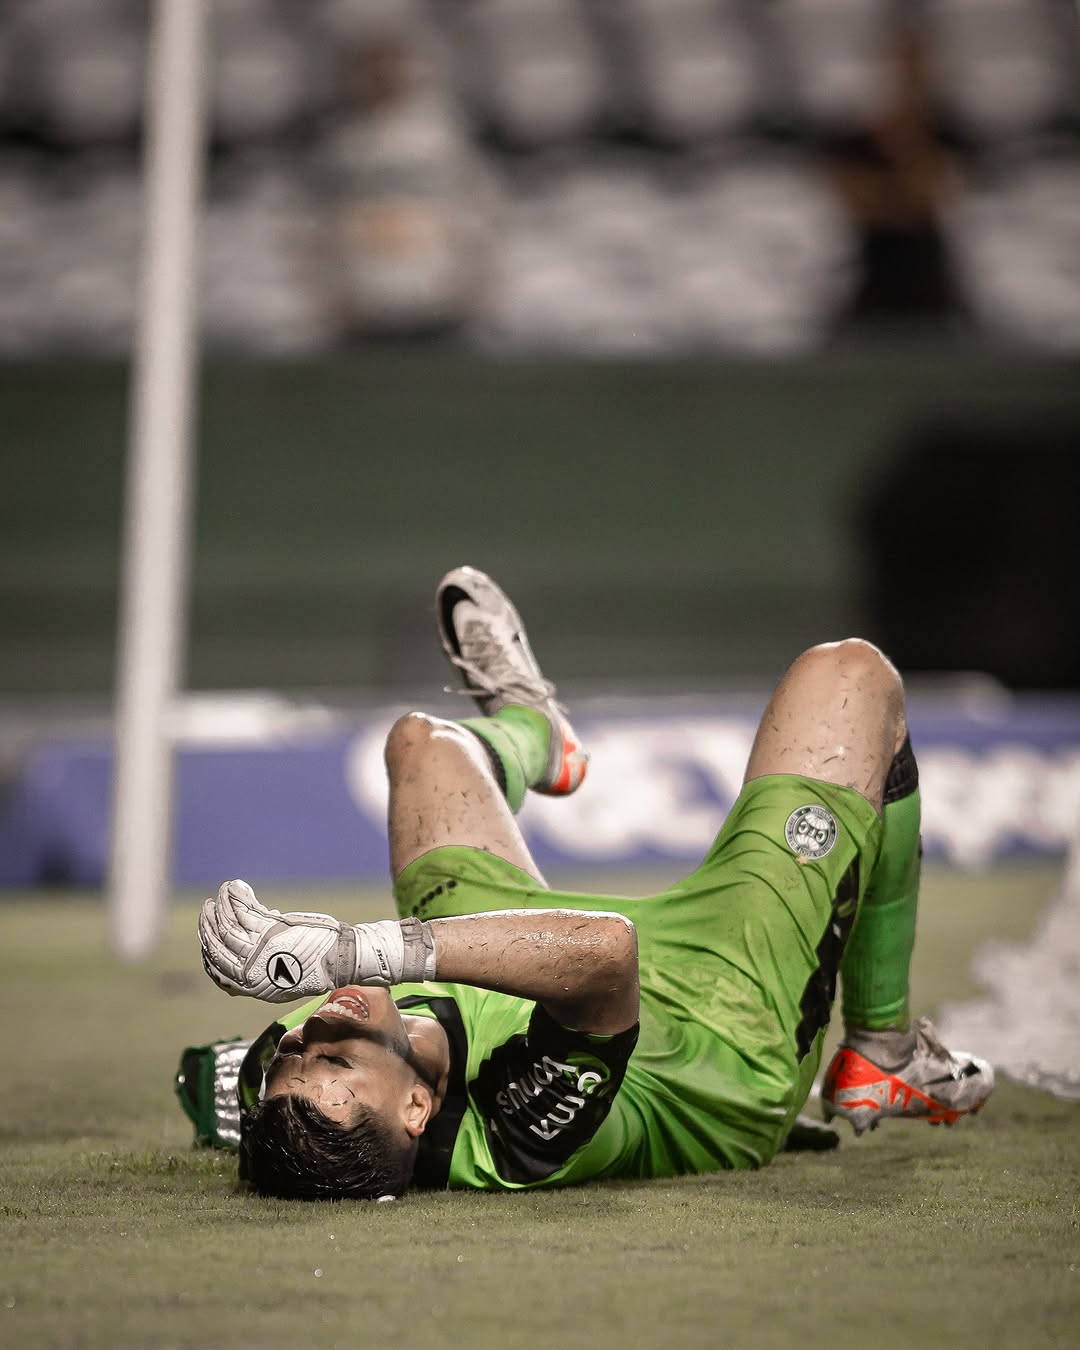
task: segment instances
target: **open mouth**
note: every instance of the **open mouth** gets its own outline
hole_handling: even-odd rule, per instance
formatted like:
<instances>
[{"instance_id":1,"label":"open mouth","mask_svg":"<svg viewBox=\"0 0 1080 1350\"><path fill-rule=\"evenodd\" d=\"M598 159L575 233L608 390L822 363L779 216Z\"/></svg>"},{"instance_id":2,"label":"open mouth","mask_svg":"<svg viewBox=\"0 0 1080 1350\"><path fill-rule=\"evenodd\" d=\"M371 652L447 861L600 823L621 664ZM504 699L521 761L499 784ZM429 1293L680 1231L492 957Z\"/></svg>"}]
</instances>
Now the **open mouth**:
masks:
<instances>
[{"instance_id":1,"label":"open mouth","mask_svg":"<svg viewBox=\"0 0 1080 1350\"><path fill-rule=\"evenodd\" d=\"M370 1017L370 1010L368 1002L362 990L357 986L347 986L347 987L333 991L328 1000L318 1009L317 1016L339 1016L359 1022L366 1022Z\"/></svg>"}]
</instances>

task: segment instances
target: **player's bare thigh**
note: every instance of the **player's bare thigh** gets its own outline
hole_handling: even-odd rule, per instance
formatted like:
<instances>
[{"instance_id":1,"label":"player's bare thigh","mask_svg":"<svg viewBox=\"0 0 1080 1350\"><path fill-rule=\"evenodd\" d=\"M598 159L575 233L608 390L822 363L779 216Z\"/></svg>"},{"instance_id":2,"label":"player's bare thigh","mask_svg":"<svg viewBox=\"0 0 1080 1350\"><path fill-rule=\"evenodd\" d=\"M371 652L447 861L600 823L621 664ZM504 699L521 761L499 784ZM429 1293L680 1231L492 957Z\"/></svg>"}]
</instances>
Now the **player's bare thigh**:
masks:
<instances>
[{"instance_id":1,"label":"player's bare thigh","mask_svg":"<svg viewBox=\"0 0 1080 1350\"><path fill-rule=\"evenodd\" d=\"M447 845L477 847L505 859L546 885L492 772L485 749L478 739L458 724L418 712L405 715L396 722L388 735L385 754L389 780L389 835L391 870L395 879L408 864L434 848Z\"/></svg>"},{"instance_id":2,"label":"player's bare thigh","mask_svg":"<svg viewBox=\"0 0 1080 1350\"><path fill-rule=\"evenodd\" d=\"M784 675L763 714L748 761L746 780L773 774L796 774L855 788L881 812L885 780L895 754L906 737L903 684L895 668L875 646L858 638L817 646L803 653Z\"/></svg>"}]
</instances>

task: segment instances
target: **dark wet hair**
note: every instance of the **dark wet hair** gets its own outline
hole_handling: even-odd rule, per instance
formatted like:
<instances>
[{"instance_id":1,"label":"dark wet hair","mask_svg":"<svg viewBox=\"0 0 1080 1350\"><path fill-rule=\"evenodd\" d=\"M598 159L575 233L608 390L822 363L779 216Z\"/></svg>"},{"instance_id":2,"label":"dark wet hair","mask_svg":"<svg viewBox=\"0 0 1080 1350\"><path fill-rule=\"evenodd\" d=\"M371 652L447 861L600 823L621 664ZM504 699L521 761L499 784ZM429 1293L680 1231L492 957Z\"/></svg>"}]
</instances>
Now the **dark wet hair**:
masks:
<instances>
[{"instance_id":1,"label":"dark wet hair","mask_svg":"<svg viewBox=\"0 0 1080 1350\"><path fill-rule=\"evenodd\" d=\"M290 1199L377 1199L386 1195L400 1196L407 1189L413 1173L418 1143L400 1128L394 1128L367 1107L357 1107L357 1120L349 1127L328 1119L308 1098L286 1095L265 1100L243 1121L240 1177L261 1195Z\"/></svg>"}]
</instances>

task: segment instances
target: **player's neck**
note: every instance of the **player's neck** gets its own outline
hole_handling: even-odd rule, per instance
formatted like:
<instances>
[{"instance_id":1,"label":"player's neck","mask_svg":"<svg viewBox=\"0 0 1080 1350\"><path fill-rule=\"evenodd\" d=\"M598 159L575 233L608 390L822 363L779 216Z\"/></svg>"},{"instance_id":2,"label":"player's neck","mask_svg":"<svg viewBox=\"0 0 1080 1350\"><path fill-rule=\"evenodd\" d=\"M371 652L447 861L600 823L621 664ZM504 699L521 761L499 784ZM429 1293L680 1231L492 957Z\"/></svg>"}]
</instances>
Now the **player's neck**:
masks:
<instances>
[{"instance_id":1,"label":"player's neck","mask_svg":"<svg viewBox=\"0 0 1080 1350\"><path fill-rule=\"evenodd\" d=\"M440 1110L446 1095L450 1065L450 1047L445 1031L439 1022L432 1018L403 1014L403 1022L410 1041L415 1065L433 1092L432 1116Z\"/></svg>"}]
</instances>

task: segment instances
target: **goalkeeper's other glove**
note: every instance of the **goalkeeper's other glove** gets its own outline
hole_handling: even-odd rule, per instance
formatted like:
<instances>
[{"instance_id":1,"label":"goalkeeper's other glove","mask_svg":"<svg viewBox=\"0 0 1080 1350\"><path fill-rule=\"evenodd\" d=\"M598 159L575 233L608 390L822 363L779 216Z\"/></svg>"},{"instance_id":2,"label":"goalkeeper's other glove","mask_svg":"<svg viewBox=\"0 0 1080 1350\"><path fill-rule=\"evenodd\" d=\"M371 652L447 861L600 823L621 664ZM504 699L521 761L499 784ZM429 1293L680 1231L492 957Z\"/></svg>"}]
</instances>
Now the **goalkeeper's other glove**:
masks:
<instances>
[{"instance_id":1,"label":"goalkeeper's other glove","mask_svg":"<svg viewBox=\"0 0 1080 1350\"><path fill-rule=\"evenodd\" d=\"M247 995L271 1002L287 1002L316 995L352 983L387 987L403 981L431 979L434 974L434 946L429 925L414 919L349 925L323 913L282 912L262 906L246 881L234 880L221 885L216 898L206 900L200 913L199 926L203 965L210 978L230 995Z\"/></svg>"}]
</instances>

